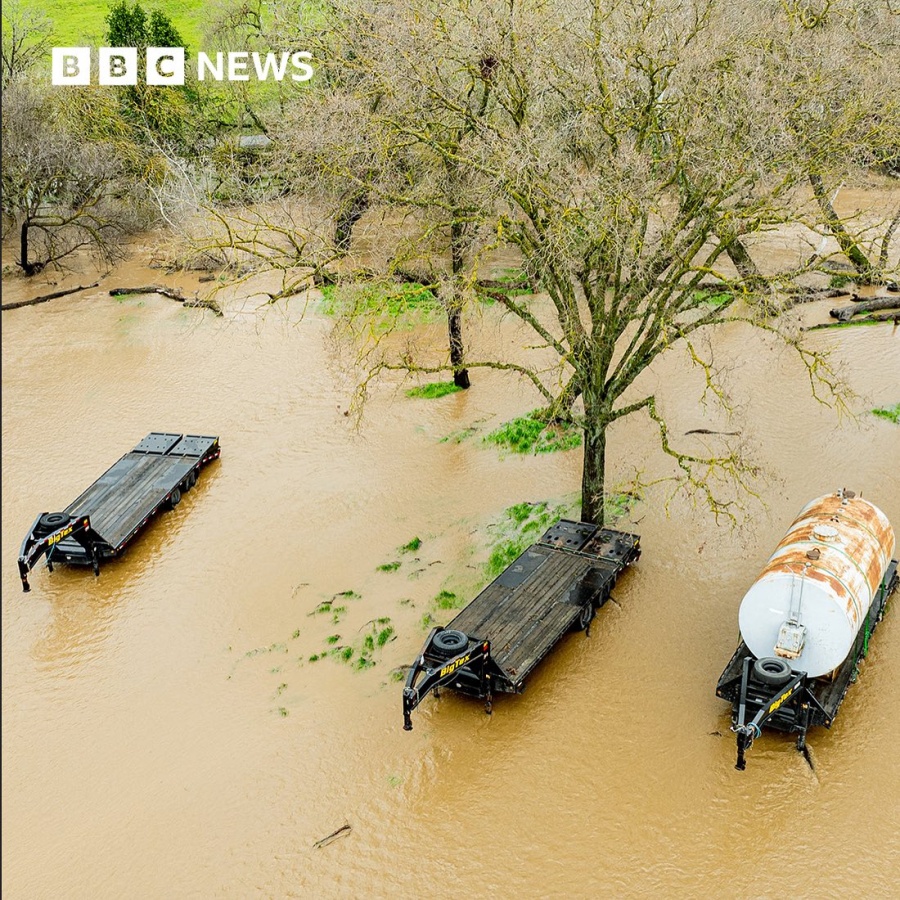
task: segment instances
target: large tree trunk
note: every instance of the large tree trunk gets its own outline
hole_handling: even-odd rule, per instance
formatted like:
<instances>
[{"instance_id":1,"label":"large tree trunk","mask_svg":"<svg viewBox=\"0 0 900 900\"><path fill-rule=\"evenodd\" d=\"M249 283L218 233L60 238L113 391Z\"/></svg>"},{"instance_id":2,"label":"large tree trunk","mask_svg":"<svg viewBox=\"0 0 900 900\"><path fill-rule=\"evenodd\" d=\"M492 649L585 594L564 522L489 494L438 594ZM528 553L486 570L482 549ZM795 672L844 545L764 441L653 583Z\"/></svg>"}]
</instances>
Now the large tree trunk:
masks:
<instances>
[{"instance_id":1,"label":"large tree trunk","mask_svg":"<svg viewBox=\"0 0 900 900\"><path fill-rule=\"evenodd\" d=\"M20 236L20 265L26 276L31 276L41 269L39 265L33 264L28 261L29 246L28 243L28 237L30 225L30 221L26 218L21 227Z\"/></svg>"},{"instance_id":2,"label":"large tree trunk","mask_svg":"<svg viewBox=\"0 0 900 900\"><path fill-rule=\"evenodd\" d=\"M335 223L334 242L337 249L343 253L349 252L352 236L352 232L355 225L368 209L370 201L369 195L367 191L362 190L355 193L345 200L340 209Z\"/></svg>"},{"instance_id":3,"label":"large tree trunk","mask_svg":"<svg viewBox=\"0 0 900 900\"><path fill-rule=\"evenodd\" d=\"M877 273L868 258L846 229L828 197L823 181L819 175L810 172L809 177L815 198L823 212L827 225L835 238L841 250L853 265L859 274L857 281L861 284L871 284L876 278Z\"/></svg>"},{"instance_id":4,"label":"large tree trunk","mask_svg":"<svg viewBox=\"0 0 900 900\"><path fill-rule=\"evenodd\" d=\"M582 520L602 526L604 522L605 463L606 449L606 433L607 423L597 414L593 404L585 397L584 455L582 485Z\"/></svg>"},{"instance_id":5,"label":"large tree trunk","mask_svg":"<svg viewBox=\"0 0 900 900\"><path fill-rule=\"evenodd\" d=\"M447 305L449 346L451 366L453 366L454 384L458 387L465 389L470 388L470 381L468 371L463 365L464 359L464 347L462 335L462 311L459 297L456 291L456 286L464 265L462 246L463 228L454 221L451 225L450 244L454 295Z\"/></svg>"},{"instance_id":6,"label":"large tree trunk","mask_svg":"<svg viewBox=\"0 0 900 900\"><path fill-rule=\"evenodd\" d=\"M470 381L468 371L463 365L464 353L464 347L462 337L462 312L457 302L448 309L448 327L450 358L454 376L454 384L458 387L465 389L470 388Z\"/></svg>"}]
</instances>

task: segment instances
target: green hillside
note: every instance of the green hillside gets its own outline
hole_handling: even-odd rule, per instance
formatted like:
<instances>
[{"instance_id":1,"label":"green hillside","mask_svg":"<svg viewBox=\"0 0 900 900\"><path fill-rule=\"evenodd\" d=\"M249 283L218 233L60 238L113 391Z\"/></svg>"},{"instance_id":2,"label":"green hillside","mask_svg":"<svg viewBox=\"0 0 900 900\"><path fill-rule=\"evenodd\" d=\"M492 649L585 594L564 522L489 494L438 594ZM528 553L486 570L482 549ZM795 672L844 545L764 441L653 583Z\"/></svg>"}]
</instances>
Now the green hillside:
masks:
<instances>
[{"instance_id":1,"label":"green hillside","mask_svg":"<svg viewBox=\"0 0 900 900\"><path fill-rule=\"evenodd\" d=\"M54 43L58 46L98 46L103 44L103 36L106 29L105 18L114 0L80 0L76 4L70 0L21 0L22 7L40 12L53 22L54 30ZM159 10L168 16L184 39L189 49L195 52L200 49L201 34L203 21L209 14L209 4L198 0L142 0L141 4L149 14L152 10Z\"/></svg>"}]
</instances>

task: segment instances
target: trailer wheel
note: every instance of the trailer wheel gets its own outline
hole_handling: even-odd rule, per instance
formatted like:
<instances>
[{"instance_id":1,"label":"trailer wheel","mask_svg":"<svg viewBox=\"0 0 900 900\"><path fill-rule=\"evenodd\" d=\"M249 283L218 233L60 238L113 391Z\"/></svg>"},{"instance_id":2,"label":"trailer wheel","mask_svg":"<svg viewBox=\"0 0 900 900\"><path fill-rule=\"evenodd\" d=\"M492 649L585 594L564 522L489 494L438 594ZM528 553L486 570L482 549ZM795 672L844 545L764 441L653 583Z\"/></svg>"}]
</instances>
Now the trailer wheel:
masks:
<instances>
[{"instance_id":1,"label":"trailer wheel","mask_svg":"<svg viewBox=\"0 0 900 900\"><path fill-rule=\"evenodd\" d=\"M593 604L588 604L582 608L578 621L579 630L587 630L594 616L595 612Z\"/></svg>"},{"instance_id":2,"label":"trailer wheel","mask_svg":"<svg viewBox=\"0 0 900 900\"><path fill-rule=\"evenodd\" d=\"M466 634L457 630L450 629L441 631L436 634L432 641L432 647L442 653L452 655L460 652L466 648L468 644L468 638Z\"/></svg>"},{"instance_id":3,"label":"trailer wheel","mask_svg":"<svg viewBox=\"0 0 900 900\"><path fill-rule=\"evenodd\" d=\"M38 524L39 528L49 533L58 529L64 525L69 521L69 516L63 513L47 513L40 517Z\"/></svg>"},{"instance_id":4,"label":"trailer wheel","mask_svg":"<svg viewBox=\"0 0 900 900\"><path fill-rule=\"evenodd\" d=\"M177 506L181 499L181 492L178 488L174 488L172 492L169 499L169 504L171 509L173 509Z\"/></svg>"},{"instance_id":5,"label":"trailer wheel","mask_svg":"<svg viewBox=\"0 0 900 900\"><path fill-rule=\"evenodd\" d=\"M764 684L772 686L779 686L787 682L791 678L792 670L788 662L778 657L759 658L754 664L753 671L754 678Z\"/></svg>"}]
</instances>

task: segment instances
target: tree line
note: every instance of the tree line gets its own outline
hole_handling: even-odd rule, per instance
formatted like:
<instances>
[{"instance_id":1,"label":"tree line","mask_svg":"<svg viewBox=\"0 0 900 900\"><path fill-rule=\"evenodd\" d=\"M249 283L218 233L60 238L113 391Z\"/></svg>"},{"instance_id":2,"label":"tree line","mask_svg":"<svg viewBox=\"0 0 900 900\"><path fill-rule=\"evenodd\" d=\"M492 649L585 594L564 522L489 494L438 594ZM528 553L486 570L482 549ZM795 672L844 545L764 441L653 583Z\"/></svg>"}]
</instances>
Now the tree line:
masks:
<instances>
[{"instance_id":1,"label":"tree line","mask_svg":"<svg viewBox=\"0 0 900 900\"><path fill-rule=\"evenodd\" d=\"M36 136L45 113L22 85L10 93L13 174L30 151L52 157L90 122L91 158L72 157L70 183L48 182L36 207L22 174L13 175L7 204L7 94L4 90L4 217L19 222L29 209L73 209L84 192L99 198L100 171L112 173L106 191L150 194L166 209L206 210L205 227L189 231L191 250L235 267L280 271L283 280L268 302L285 302L313 284L343 291L341 334L356 350L360 402L372 380L385 371L443 372L467 389L479 368L502 369L533 387L547 423L565 421L583 431L582 519L602 522L608 431L628 415L647 416L673 466L672 484L701 498L716 516L732 517L756 472L739 447L722 440L679 446L644 375L659 356L680 347L703 373L709 396L729 409L705 335L728 322L765 330L794 351L818 399L840 405L846 398L826 355L810 346L778 316L817 276L877 285L896 277L899 210L873 233L837 212L834 196L848 180L900 173L900 15L886 0L409 0L321 0L315 4L234 2L210 26L210 39L226 47L313 50L317 74L308 88L257 93L239 84L212 98L190 84L179 96L89 91L59 117L59 150ZM448 334L444 351L421 353L383 338L385 309L357 286L383 287L406 282L427 286L443 310ZM465 341L465 318L489 299L531 331L542 350L540 364L470 354ZM755 256L756 240L770 230L799 226L816 239L806 255L780 270L766 269ZM511 290L484 272L492 253L503 250L521 261ZM245 126L268 139L264 152L242 153L239 143L219 140ZM133 148L130 164L102 154L118 140ZM379 251L361 264L357 247L377 230ZM94 225L89 239L100 248L109 238Z\"/></svg>"}]
</instances>

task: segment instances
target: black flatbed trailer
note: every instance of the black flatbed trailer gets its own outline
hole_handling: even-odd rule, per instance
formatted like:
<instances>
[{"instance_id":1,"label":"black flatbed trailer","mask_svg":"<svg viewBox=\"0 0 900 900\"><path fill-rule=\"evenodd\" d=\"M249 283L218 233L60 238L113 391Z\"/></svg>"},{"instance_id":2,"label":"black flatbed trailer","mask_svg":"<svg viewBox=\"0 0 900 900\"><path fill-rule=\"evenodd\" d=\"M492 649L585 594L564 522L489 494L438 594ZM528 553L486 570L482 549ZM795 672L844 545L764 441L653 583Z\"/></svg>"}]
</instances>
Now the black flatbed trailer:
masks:
<instances>
[{"instance_id":1,"label":"black flatbed trailer","mask_svg":"<svg viewBox=\"0 0 900 900\"><path fill-rule=\"evenodd\" d=\"M183 494L195 484L201 469L220 455L219 438L215 436L152 432L121 458L61 512L45 512L38 515L21 545L18 565L24 591L30 591L28 575L42 555L46 555L48 568L52 571L54 563L92 566L95 574L99 576L100 561L118 556L159 511L176 507Z\"/></svg>"},{"instance_id":2,"label":"black flatbed trailer","mask_svg":"<svg viewBox=\"0 0 900 900\"><path fill-rule=\"evenodd\" d=\"M850 652L841 665L828 675L810 678L803 672L793 672L786 661L775 657L758 660L742 640L718 681L716 695L732 703L732 729L737 735L737 769L742 770L746 767L745 753L760 735L763 725L784 733L797 733L797 749L805 753L807 732L811 726L820 725L830 728L850 686L856 679L861 661L867 656L870 638L885 612L888 600L898 585L898 561L892 559Z\"/></svg>"},{"instance_id":3,"label":"black flatbed trailer","mask_svg":"<svg viewBox=\"0 0 900 900\"><path fill-rule=\"evenodd\" d=\"M430 692L445 686L485 701L485 710L490 713L495 692L520 693L529 674L563 636L575 627L587 631L596 610L606 602L621 572L640 557L639 536L572 520L560 520L482 591L445 627L433 628L416 663L410 668L403 694L404 729L412 730L411 713Z\"/></svg>"}]
</instances>

